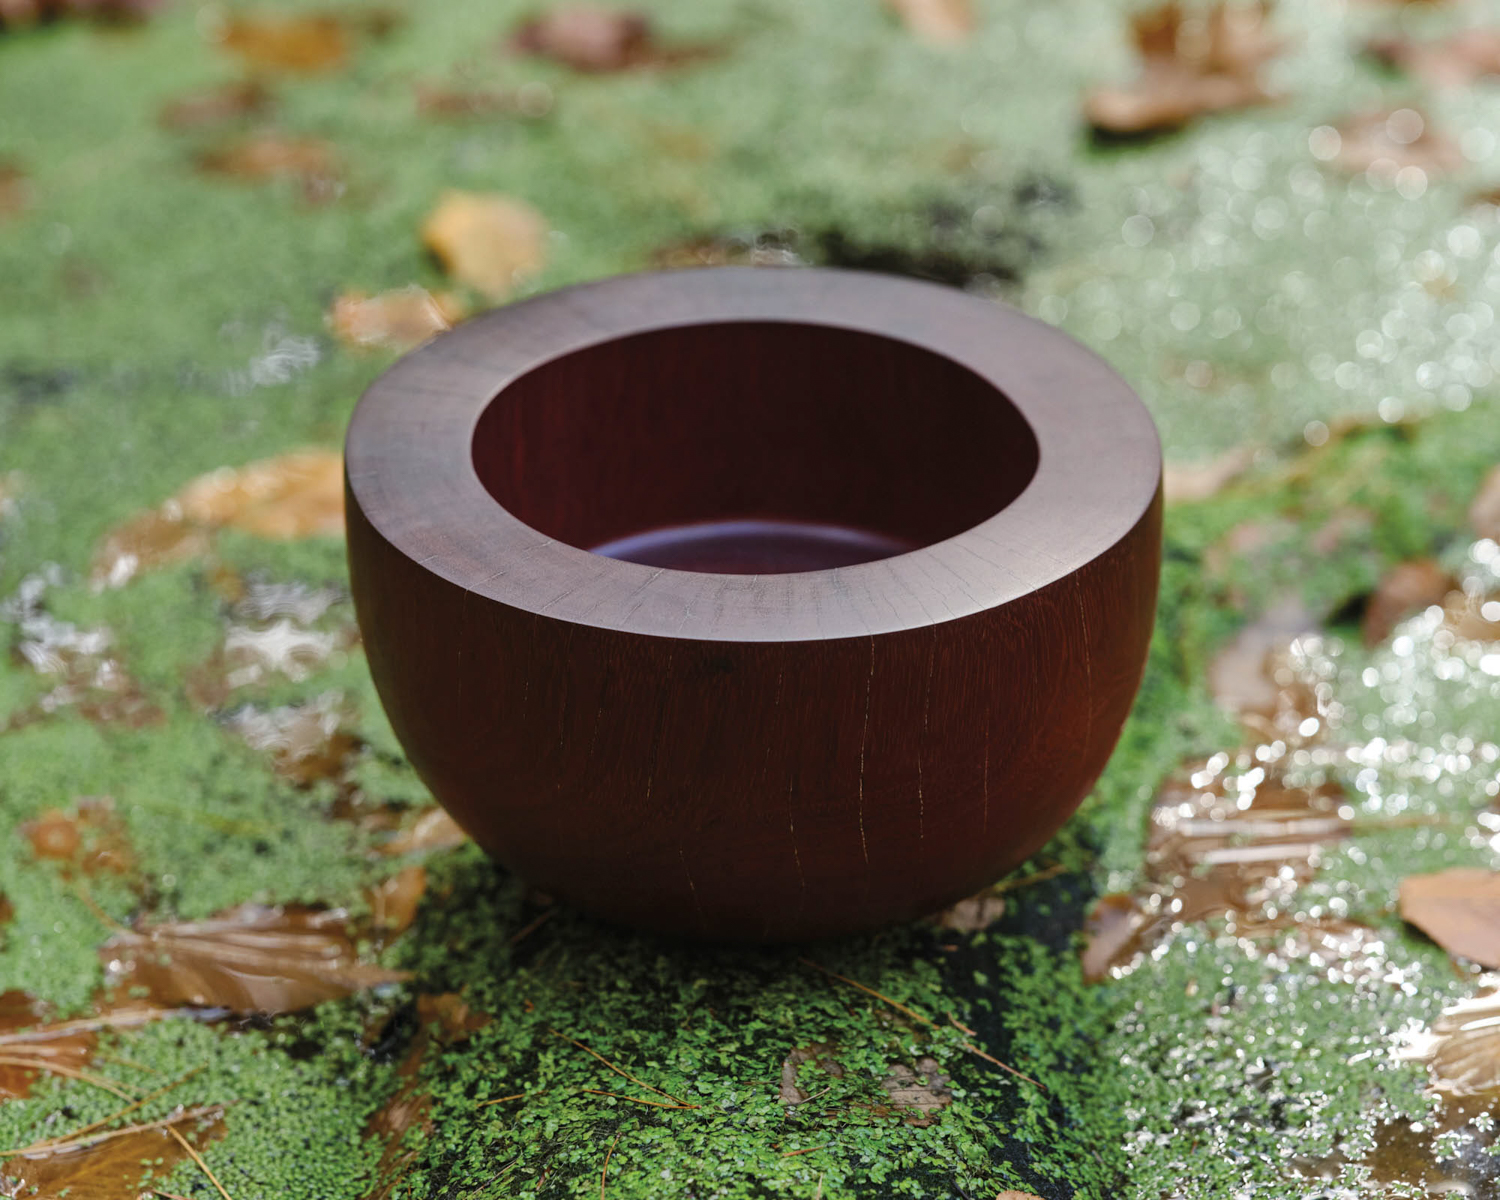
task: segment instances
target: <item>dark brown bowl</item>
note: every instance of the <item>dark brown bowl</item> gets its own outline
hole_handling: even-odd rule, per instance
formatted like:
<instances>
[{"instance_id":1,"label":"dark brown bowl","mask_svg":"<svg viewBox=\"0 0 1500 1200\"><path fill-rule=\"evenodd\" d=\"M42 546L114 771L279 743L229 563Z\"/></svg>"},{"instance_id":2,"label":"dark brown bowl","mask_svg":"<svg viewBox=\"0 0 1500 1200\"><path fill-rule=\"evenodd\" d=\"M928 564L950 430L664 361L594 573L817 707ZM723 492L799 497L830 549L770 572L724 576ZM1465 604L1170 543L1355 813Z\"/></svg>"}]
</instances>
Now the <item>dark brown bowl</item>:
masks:
<instances>
[{"instance_id":1,"label":"dark brown bowl","mask_svg":"<svg viewBox=\"0 0 1500 1200\"><path fill-rule=\"evenodd\" d=\"M552 293L478 318L396 363L362 398L347 439L349 554L354 596L374 679L396 732L431 791L489 853L536 886L610 919L660 931L765 942L845 933L930 913L976 891L1038 850L1076 807L1108 760L1139 683L1153 622L1160 554L1160 448L1147 411L1106 364L1051 328L998 304L918 282L825 270L728 268L624 277Z\"/></svg>"}]
</instances>

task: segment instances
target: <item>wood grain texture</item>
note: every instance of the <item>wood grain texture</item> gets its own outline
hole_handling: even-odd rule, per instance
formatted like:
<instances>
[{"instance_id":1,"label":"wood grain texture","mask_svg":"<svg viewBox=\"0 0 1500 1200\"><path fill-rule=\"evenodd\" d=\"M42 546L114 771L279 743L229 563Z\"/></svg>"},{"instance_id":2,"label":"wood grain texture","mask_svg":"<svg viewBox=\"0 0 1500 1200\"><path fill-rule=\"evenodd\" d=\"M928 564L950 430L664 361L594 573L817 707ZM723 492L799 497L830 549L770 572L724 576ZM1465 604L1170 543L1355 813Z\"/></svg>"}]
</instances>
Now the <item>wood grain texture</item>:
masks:
<instances>
[{"instance_id":1,"label":"wood grain texture","mask_svg":"<svg viewBox=\"0 0 1500 1200\"><path fill-rule=\"evenodd\" d=\"M978 889L1037 850L1076 807L1108 760L1139 683L1152 627L1160 556L1160 447L1148 414L1103 362L1052 329L1003 306L926 284L848 272L724 268L619 278L550 294L479 318L397 363L365 395L350 427L346 458L351 579L372 673L396 732L431 791L492 855L534 884L614 921L701 937L765 941L843 934L930 913ZM754 575L652 568L580 549L661 525L741 517L820 521L875 531L919 546L909 553L835 569Z\"/></svg>"}]
</instances>

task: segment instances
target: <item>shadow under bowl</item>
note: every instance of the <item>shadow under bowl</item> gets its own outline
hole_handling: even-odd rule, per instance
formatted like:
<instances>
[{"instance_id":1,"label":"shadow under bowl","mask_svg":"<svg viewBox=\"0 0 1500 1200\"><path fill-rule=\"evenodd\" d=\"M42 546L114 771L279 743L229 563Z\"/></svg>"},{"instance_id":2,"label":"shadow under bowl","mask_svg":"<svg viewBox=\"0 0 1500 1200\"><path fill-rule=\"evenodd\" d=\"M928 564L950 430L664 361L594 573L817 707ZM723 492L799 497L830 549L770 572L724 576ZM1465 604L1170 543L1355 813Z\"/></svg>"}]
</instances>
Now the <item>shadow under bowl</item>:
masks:
<instances>
[{"instance_id":1,"label":"shadow under bowl","mask_svg":"<svg viewBox=\"0 0 1500 1200\"><path fill-rule=\"evenodd\" d=\"M346 457L350 570L372 675L399 739L432 793L490 854L536 886L606 918L656 931L771 942L848 933L927 914L974 892L1036 852L1076 807L1108 760L1139 684L1152 628L1160 557L1160 447L1150 418L1128 387L1096 357L1048 326L993 302L917 282L828 270L726 268L623 277L555 292L484 315L401 360L367 391L350 426Z\"/></svg>"}]
</instances>

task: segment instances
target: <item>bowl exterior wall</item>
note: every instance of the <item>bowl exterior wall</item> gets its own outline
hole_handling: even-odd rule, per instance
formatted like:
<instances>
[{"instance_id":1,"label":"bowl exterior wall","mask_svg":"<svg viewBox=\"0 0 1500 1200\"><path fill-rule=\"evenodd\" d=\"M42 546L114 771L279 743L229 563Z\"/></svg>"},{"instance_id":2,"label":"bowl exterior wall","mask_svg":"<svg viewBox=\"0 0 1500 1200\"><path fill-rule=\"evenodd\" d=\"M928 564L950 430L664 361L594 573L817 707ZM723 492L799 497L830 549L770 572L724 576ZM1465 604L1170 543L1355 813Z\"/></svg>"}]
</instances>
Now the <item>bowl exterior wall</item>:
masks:
<instances>
[{"instance_id":1,"label":"bowl exterior wall","mask_svg":"<svg viewBox=\"0 0 1500 1200\"><path fill-rule=\"evenodd\" d=\"M348 492L350 578L371 670L396 734L432 793L489 854L533 884L606 919L667 933L737 941L790 941L850 933L929 914L975 892L1037 851L1076 808L1108 761L1139 685L1153 628L1161 547L1161 493L1125 538L1071 574L1008 603L952 620L933 612L931 625L857 639L732 642L657 637L549 618L476 595L428 570L391 545L368 521Z\"/></svg>"}]
</instances>

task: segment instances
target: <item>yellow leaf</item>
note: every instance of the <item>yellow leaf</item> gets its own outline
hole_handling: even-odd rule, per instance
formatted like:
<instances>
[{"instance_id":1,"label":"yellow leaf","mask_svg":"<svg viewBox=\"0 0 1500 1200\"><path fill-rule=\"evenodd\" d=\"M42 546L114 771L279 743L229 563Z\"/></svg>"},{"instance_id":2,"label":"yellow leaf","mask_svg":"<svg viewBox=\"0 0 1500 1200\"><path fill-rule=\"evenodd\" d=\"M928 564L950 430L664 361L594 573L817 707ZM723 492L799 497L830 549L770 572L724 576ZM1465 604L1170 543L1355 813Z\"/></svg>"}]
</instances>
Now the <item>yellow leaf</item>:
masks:
<instances>
[{"instance_id":1,"label":"yellow leaf","mask_svg":"<svg viewBox=\"0 0 1500 1200\"><path fill-rule=\"evenodd\" d=\"M449 190L422 226L421 239L451 277L496 302L507 299L519 282L540 271L544 263L547 226L540 214L526 203L507 196Z\"/></svg>"}]
</instances>

